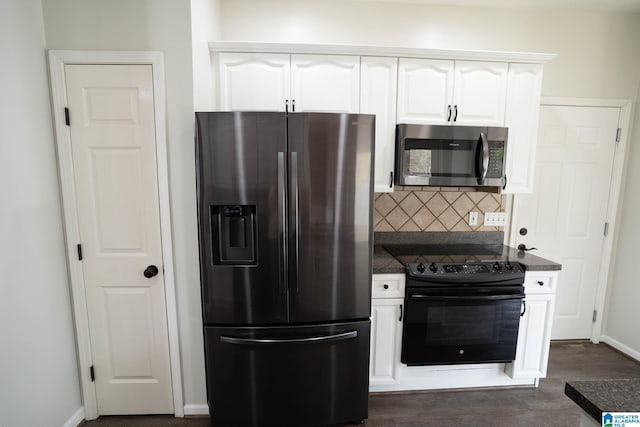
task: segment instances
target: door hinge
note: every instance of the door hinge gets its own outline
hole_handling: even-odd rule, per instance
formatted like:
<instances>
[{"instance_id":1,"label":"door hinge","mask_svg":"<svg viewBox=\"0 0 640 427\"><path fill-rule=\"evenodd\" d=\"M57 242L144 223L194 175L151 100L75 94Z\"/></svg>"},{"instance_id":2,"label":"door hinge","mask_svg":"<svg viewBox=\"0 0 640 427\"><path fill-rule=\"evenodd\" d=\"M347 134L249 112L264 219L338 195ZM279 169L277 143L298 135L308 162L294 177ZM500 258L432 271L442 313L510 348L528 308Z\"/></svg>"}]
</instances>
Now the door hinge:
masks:
<instances>
[{"instance_id":1,"label":"door hinge","mask_svg":"<svg viewBox=\"0 0 640 427\"><path fill-rule=\"evenodd\" d=\"M592 321L593 322L595 323L597 319L597 310L593 310Z\"/></svg>"},{"instance_id":2,"label":"door hinge","mask_svg":"<svg viewBox=\"0 0 640 427\"><path fill-rule=\"evenodd\" d=\"M64 108L65 114L65 124L68 126L70 126L70 117L69 108L67 107Z\"/></svg>"},{"instance_id":3,"label":"door hinge","mask_svg":"<svg viewBox=\"0 0 640 427\"><path fill-rule=\"evenodd\" d=\"M607 222L605 222L604 229L604 236L606 237L608 235L609 223Z\"/></svg>"},{"instance_id":4,"label":"door hinge","mask_svg":"<svg viewBox=\"0 0 640 427\"><path fill-rule=\"evenodd\" d=\"M616 133L616 143L619 143L621 138L621 133L622 129L621 128L617 128Z\"/></svg>"},{"instance_id":5,"label":"door hinge","mask_svg":"<svg viewBox=\"0 0 640 427\"><path fill-rule=\"evenodd\" d=\"M81 261L83 260L83 256L81 244L77 244L77 246L78 260Z\"/></svg>"},{"instance_id":6,"label":"door hinge","mask_svg":"<svg viewBox=\"0 0 640 427\"><path fill-rule=\"evenodd\" d=\"M95 375L94 366L92 366L94 365L90 366L90 372L91 382L95 382Z\"/></svg>"}]
</instances>

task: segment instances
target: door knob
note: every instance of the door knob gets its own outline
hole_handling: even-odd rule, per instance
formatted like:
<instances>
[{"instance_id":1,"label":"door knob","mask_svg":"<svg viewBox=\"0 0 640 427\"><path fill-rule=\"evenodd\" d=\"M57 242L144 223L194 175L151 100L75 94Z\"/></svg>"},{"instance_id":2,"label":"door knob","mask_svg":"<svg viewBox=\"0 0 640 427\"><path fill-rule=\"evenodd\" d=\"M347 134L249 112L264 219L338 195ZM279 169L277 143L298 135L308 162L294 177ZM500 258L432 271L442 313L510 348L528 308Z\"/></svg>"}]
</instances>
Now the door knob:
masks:
<instances>
[{"instance_id":1,"label":"door knob","mask_svg":"<svg viewBox=\"0 0 640 427\"><path fill-rule=\"evenodd\" d=\"M154 265L150 265L145 269L143 273L144 277L149 278L151 278L157 275L159 271L157 267Z\"/></svg>"}]
</instances>

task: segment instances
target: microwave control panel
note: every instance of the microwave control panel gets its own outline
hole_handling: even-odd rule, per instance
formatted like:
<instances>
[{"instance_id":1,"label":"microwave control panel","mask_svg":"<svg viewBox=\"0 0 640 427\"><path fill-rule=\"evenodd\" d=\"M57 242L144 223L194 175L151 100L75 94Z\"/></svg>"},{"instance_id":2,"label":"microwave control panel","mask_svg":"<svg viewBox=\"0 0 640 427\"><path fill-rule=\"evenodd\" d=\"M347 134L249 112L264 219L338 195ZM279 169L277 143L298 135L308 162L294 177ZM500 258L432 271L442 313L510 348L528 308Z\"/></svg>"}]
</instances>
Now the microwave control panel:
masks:
<instances>
[{"instance_id":1,"label":"microwave control panel","mask_svg":"<svg viewBox=\"0 0 640 427\"><path fill-rule=\"evenodd\" d=\"M503 175L504 153L504 146L502 142L493 141L489 141L489 161L487 173L486 178L501 178Z\"/></svg>"}]
</instances>

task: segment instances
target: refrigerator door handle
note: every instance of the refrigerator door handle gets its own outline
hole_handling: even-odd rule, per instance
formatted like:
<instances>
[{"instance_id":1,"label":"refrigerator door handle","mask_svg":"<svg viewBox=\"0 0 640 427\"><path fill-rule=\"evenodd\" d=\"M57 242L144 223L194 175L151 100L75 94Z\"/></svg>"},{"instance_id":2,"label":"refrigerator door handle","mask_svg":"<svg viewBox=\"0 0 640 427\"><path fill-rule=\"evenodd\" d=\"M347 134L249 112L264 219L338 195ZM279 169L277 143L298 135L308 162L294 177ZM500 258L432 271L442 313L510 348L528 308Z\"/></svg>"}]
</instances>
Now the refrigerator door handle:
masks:
<instances>
[{"instance_id":1,"label":"refrigerator door handle","mask_svg":"<svg viewBox=\"0 0 640 427\"><path fill-rule=\"evenodd\" d=\"M291 152L291 167L292 185L291 189L293 197L293 201L292 205L294 225L292 233L295 247L295 253L294 268L295 286L293 292L298 294L299 290L299 235L298 235L300 226L299 215L299 188L298 165L298 152Z\"/></svg>"},{"instance_id":2,"label":"refrigerator door handle","mask_svg":"<svg viewBox=\"0 0 640 427\"><path fill-rule=\"evenodd\" d=\"M280 250L279 253L280 260L279 265L279 274L280 294L287 294L288 284L288 278L287 274L288 268L287 243L286 236L286 212L285 175L286 171L285 164L285 152L278 152L277 160L278 166L278 200L277 204L278 221L278 234Z\"/></svg>"},{"instance_id":3,"label":"refrigerator door handle","mask_svg":"<svg viewBox=\"0 0 640 427\"><path fill-rule=\"evenodd\" d=\"M220 336L220 342L224 343L240 345L253 345L276 344L316 343L323 343L339 341L356 338L358 334L356 330L338 334L312 337L306 338L293 338L289 339L273 338L256 339L252 338L243 338L224 336Z\"/></svg>"}]
</instances>

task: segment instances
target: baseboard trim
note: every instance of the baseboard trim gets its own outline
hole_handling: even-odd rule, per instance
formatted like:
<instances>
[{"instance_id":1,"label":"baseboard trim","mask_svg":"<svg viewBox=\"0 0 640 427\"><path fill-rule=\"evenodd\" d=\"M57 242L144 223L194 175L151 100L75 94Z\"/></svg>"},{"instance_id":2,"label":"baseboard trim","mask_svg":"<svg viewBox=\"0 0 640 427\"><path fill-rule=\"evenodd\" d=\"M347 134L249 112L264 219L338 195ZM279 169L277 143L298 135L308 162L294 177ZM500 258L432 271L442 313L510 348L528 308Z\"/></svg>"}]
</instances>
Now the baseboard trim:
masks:
<instances>
[{"instance_id":1,"label":"baseboard trim","mask_svg":"<svg viewBox=\"0 0 640 427\"><path fill-rule=\"evenodd\" d=\"M77 427L81 423L84 421L85 417L84 411L84 407L81 407L75 411L74 414L60 427Z\"/></svg>"},{"instance_id":2,"label":"baseboard trim","mask_svg":"<svg viewBox=\"0 0 640 427\"><path fill-rule=\"evenodd\" d=\"M612 347L630 357L640 362L640 352L635 350L611 337L606 335L602 335L601 340Z\"/></svg>"},{"instance_id":3,"label":"baseboard trim","mask_svg":"<svg viewBox=\"0 0 640 427\"><path fill-rule=\"evenodd\" d=\"M209 415L209 408L207 404L188 404L184 405L184 414L185 416L196 415Z\"/></svg>"}]
</instances>

